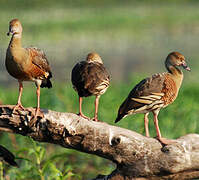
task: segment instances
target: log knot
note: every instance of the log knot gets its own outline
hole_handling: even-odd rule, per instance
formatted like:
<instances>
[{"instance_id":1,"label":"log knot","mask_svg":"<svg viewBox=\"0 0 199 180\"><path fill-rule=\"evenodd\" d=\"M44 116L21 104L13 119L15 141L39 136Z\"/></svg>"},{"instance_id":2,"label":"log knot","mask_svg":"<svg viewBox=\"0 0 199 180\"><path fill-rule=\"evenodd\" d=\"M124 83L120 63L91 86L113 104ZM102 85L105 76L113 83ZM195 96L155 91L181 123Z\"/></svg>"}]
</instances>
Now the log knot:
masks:
<instances>
[{"instance_id":1,"label":"log knot","mask_svg":"<svg viewBox=\"0 0 199 180\"><path fill-rule=\"evenodd\" d=\"M116 146L121 142L121 138L119 137L113 137L111 141L111 146Z\"/></svg>"}]
</instances>

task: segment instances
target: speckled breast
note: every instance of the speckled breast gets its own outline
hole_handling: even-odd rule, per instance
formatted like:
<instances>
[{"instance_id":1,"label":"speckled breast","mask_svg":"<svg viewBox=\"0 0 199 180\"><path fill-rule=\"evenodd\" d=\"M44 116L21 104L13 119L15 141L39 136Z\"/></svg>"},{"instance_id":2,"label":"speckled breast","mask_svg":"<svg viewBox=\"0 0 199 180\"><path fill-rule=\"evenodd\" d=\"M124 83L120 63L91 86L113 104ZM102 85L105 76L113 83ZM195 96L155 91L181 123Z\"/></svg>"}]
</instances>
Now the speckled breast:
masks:
<instances>
[{"instance_id":1,"label":"speckled breast","mask_svg":"<svg viewBox=\"0 0 199 180\"><path fill-rule=\"evenodd\" d=\"M164 96L160 99L163 100L164 104L164 108L165 107L173 102L176 98L178 94L178 89L175 82L170 75L166 74L165 77L164 83L163 84L162 93L164 93Z\"/></svg>"}]
</instances>

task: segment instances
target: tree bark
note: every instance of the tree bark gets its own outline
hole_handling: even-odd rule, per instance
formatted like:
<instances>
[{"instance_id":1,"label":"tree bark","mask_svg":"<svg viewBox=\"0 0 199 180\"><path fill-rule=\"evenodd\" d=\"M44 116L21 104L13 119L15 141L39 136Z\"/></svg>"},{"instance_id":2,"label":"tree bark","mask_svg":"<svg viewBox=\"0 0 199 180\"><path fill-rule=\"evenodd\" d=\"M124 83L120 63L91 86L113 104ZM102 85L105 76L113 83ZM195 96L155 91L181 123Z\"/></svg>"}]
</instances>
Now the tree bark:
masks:
<instances>
[{"instance_id":1,"label":"tree bark","mask_svg":"<svg viewBox=\"0 0 199 180\"><path fill-rule=\"evenodd\" d=\"M43 117L34 118L35 109L31 108L27 108L23 110L13 112L13 106L9 105L0 105L0 130L32 137L35 141L46 142L60 145L66 148L76 149L76 150L91 154L94 154L110 160L118 166L110 175L104 176L98 176L95 180L108 179L114 180L133 179L150 179L154 180L159 179L188 179L199 178L199 134L189 134L177 139L174 144L163 146L155 138L148 138L137 133L126 129L110 125L106 123L93 121L84 119L72 113L64 113L47 110L41 110L45 113Z\"/></svg>"}]
</instances>

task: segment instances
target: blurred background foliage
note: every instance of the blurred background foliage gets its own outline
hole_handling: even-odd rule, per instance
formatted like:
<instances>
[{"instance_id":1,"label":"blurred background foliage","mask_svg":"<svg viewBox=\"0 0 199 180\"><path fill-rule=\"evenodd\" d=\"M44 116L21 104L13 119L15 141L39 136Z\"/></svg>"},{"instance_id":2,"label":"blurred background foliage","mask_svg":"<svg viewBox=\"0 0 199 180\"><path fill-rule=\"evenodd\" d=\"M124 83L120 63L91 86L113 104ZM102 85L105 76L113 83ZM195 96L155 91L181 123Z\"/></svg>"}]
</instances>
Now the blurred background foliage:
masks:
<instances>
[{"instance_id":1,"label":"blurred background foliage","mask_svg":"<svg viewBox=\"0 0 199 180\"><path fill-rule=\"evenodd\" d=\"M78 112L78 100L77 95L72 88L70 77L71 70L75 63L84 58L89 52L94 51L99 53L111 74L112 81L109 90L100 98L99 119L113 125L118 108L133 86L142 79L155 73L165 71L164 61L168 53L172 51L178 51L185 55L188 65L193 69L190 73L184 72L185 78L177 99L172 105L162 110L159 116L162 135L169 138L176 138L188 133L198 133L199 129L198 121L199 103L199 75L198 71L199 63L198 43L199 39L199 2L195 0L170 0L166 1L150 0L131 0L99 0L74 0L0 0L0 100L5 104L13 104L17 103L18 88L17 81L10 77L6 71L4 63L6 51L10 38L6 36L9 21L14 18L18 18L23 23L23 47L34 46L43 49L46 53L52 68L54 88L50 90L42 89L41 96L41 107L63 112ZM115 167L112 163L96 156L78 152L50 144L36 143L29 138L5 133L1 133L0 143L17 155L20 168L18 169L3 165L6 178L11 180L32 179L92 179L98 174L109 174ZM116 125L144 134L143 115L130 116L121 121ZM24 83L24 92L22 100L24 106L36 106L36 90L33 83ZM94 96L84 100L83 110L88 116L93 116L94 110ZM150 124L151 136L155 136L155 128L151 119Z\"/></svg>"}]
</instances>

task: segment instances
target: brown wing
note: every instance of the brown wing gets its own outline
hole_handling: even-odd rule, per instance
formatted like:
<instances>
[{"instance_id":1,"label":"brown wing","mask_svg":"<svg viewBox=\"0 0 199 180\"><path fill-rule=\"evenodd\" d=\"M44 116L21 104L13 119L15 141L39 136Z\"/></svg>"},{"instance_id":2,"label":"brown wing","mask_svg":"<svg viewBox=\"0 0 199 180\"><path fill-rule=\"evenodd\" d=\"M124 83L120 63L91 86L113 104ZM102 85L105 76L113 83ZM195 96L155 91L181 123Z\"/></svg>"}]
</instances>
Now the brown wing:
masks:
<instances>
[{"instance_id":1,"label":"brown wing","mask_svg":"<svg viewBox=\"0 0 199 180\"><path fill-rule=\"evenodd\" d=\"M31 62L32 60L32 65L30 73L31 73L32 77L34 77L36 79L40 79L42 80L42 84L41 87L46 87L51 88L52 86L51 82L50 81L50 77L51 79L52 75L49 63L45 54L43 51L37 48L33 47L29 48L27 48L25 49L29 51Z\"/></svg>"},{"instance_id":2,"label":"brown wing","mask_svg":"<svg viewBox=\"0 0 199 180\"><path fill-rule=\"evenodd\" d=\"M32 61L32 63L38 67L45 72L49 72L51 71L49 63L45 54L42 50L39 49L34 47L29 47L31 48L25 48L29 51Z\"/></svg>"},{"instance_id":3,"label":"brown wing","mask_svg":"<svg viewBox=\"0 0 199 180\"><path fill-rule=\"evenodd\" d=\"M118 112L118 116L116 120L116 122L118 121L125 116L129 114L138 113L144 113L150 111L159 107L163 107L164 105L162 98L165 95L163 91L165 84L164 86L165 78L165 73L161 73L163 74L156 74L151 77L152 78L147 78L143 80L135 86L129 94L125 101L124 101L120 107Z\"/></svg>"},{"instance_id":4,"label":"brown wing","mask_svg":"<svg viewBox=\"0 0 199 180\"><path fill-rule=\"evenodd\" d=\"M92 64L91 62L89 63L85 61L79 62L81 63L76 64L72 71L72 75L71 79L74 87L77 91L80 97L94 95L100 95L104 93L108 87L110 82L110 78L109 74L103 64L94 62Z\"/></svg>"}]
</instances>

